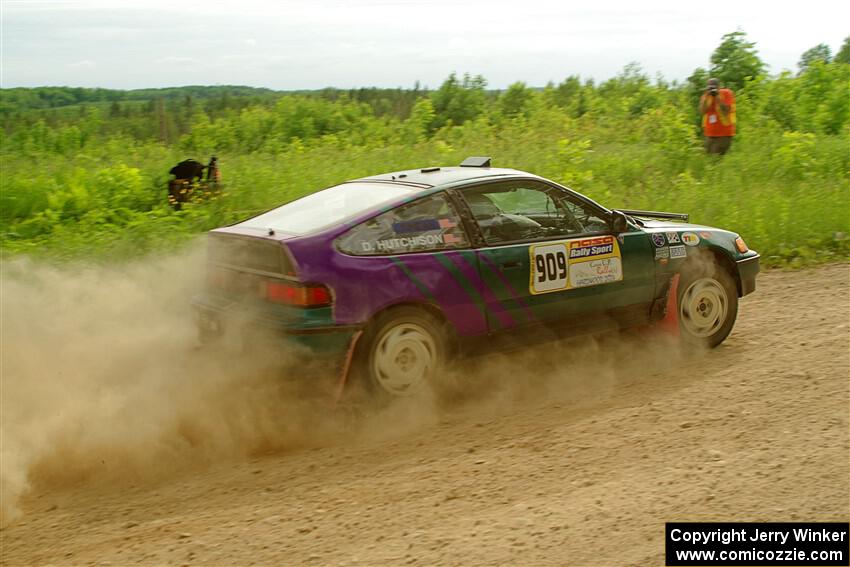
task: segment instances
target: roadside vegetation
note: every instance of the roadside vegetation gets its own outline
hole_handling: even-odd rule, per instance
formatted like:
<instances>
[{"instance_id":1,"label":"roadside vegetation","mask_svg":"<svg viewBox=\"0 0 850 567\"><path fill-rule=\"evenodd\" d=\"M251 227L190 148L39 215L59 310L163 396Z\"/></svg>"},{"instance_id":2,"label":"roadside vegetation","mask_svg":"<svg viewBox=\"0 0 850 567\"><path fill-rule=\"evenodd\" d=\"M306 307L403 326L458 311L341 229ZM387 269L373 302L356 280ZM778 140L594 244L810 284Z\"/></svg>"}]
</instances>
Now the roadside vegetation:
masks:
<instances>
[{"instance_id":1,"label":"roadside vegetation","mask_svg":"<svg viewBox=\"0 0 850 567\"><path fill-rule=\"evenodd\" d=\"M725 35L706 69L698 68L684 84L648 78L637 64L628 64L618 76L599 84L573 76L541 89L517 83L500 92L488 90L484 77L453 74L438 88L335 90L288 93L244 87L191 87L121 91L57 87L1 90L0 227L3 256L23 254L59 260L111 261L174 249L205 230L238 220L310 192L362 175L432 165L456 165L469 155L493 155L494 165L527 170L563 183L609 206L690 212L692 221L738 231L769 265L797 266L849 257L850 244L850 37L834 57L826 44L803 53L798 72L768 76L753 43L740 31ZM721 158L703 154L696 103L709 75L736 90L739 129L730 153ZM168 169L189 156L205 163L212 154L219 158L225 188L218 197L173 211L167 204Z\"/></svg>"}]
</instances>

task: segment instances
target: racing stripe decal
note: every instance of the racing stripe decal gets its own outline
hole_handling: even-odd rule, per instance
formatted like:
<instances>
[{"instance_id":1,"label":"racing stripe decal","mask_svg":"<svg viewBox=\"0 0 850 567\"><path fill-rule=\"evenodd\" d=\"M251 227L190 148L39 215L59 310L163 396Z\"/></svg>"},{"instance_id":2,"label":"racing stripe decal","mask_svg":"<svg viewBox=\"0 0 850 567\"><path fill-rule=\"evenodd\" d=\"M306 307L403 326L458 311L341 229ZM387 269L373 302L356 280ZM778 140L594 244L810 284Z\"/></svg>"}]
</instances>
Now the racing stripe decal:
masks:
<instances>
[{"instance_id":1,"label":"racing stripe decal","mask_svg":"<svg viewBox=\"0 0 850 567\"><path fill-rule=\"evenodd\" d=\"M419 263L406 262L400 258L390 257L391 261L424 297L440 308L446 317L455 328L459 335L466 336L474 336L488 332L487 316L480 310L479 305L470 301L467 293L453 274L447 272L439 261L431 255L424 258L413 258ZM442 281L433 279L437 271ZM427 259L429 266L423 266L422 261ZM430 282L430 286L424 282Z\"/></svg>"},{"instance_id":2,"label":"racing stripe decal","mask_svg":"<svg viewBox=\"0 0 850 567\"><path fill-rule=\"evenodd\" d=\"M499 319L492 317L488 317L489 311L485 302L475 288L463 275L455 264L443 253L434 253L432 256L443 266L466 293L483 317L485 321L489 320L493 320L494 326L498 326Z\"/></svg>"},{"instance_id":3,"label":"racing stripe decal","mask_svg":"<svg viewBox=\"0 0 850 567\"><path fill-rule=\"evenodd\" d=\"M401 260L395 257L390 257L391 261L402 270L402 271L413 283L420 292L424 296L435 304L439 304L433 295L430 291Z\"/></svg>"},{"instance_id":4,"label":"racing stripe decal","mask_svg":"<svg viewBox=\"0 0 850 567\"><path fill-rule=\"evenodd\" d=\"M470 263L463 253L459 253L448 256L458 267L466 278L475 288L479 293L484 301L489 311L497 317L501 325L505 328L509 328L515 326L514 320L487 284L480 276L477 268L474 263Z\"/></svg>"},{"instance_id":5,"label":"racing stripe decal","mask_svg":"<svg viewBox=\"0 0 850 567\"><path fill-rule=\"evenodd\" d=\"M518 306L522 308L528 322L535 322L537 319L532 309L526 303L518 292L514 288L504 274L487 255L477 251L476 254L481 261L481 265L487 268L503 286L507 293Z\"/></svg>"}]
</instances>

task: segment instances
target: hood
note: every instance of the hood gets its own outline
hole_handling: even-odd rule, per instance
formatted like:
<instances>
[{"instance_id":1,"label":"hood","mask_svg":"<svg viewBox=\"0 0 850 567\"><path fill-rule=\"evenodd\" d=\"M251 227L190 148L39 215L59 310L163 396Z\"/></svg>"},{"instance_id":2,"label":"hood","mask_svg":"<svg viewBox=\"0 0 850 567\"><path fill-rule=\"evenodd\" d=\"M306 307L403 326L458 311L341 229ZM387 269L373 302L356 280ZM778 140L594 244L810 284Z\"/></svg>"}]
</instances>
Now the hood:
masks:
<instances>
[{"instance_id":1,"label":"hood","mask_svg":"<svg viewBox=\"0 0 850 567\"><path fill-rule=\"evenodd\" d=\"M647 231L660 230L670 231L693 230L718 230L711 227L688 223L669 221L641 219L643 226Z\"/></svg>"},{"instance_id":2,"label":"hood","mask_svg":"<svg viewBox=\"0 0 850 567\"><path fill-rule=\"evenodd\" d=\"M680 222L640 219L643 223L642 229L648 233L663 232L685 232L687 231L701 233L710 233L716 236L725 235L733 239L739 234L723 229L702 225Z\"/></svg>"}]
</instances>

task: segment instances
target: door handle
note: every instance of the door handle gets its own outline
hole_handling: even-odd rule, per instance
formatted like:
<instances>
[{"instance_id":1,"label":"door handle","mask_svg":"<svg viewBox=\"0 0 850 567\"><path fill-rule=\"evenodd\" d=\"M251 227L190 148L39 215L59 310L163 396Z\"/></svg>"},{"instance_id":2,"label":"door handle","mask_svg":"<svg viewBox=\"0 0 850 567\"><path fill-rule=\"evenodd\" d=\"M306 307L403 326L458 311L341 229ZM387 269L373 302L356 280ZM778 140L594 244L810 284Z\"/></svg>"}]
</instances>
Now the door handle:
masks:
<instances>
[{"instance_id":1,"label":"door handle","mask_svg":"<svg viewBox=\"0 0 850 567\"><path fill-rule=\"evenodd\" d=\"M520 268L521 266L521 262L517 261L510 261L508 262L504 262L499 264L501 269L509 269Z\"/></svg>"}]
</instances>

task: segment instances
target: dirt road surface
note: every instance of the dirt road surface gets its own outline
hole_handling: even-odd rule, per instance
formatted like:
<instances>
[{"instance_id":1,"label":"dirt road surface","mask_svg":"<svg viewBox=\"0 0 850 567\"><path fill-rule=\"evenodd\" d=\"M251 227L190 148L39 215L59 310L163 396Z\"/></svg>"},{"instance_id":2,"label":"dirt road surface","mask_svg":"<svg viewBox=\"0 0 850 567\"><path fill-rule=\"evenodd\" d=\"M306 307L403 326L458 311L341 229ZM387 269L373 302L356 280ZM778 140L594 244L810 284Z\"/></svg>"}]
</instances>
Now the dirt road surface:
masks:
<instances>
[{"instance_id":1,"label":"dirt road surface","mask_svg":"<svg viewBox=\"0 0 850 567\"><path fill-rule=\"evenodd\" d=\"M572 343L553 355L551 347L472 361L480 394L460 404L434 409L423 402L368 418L337 439L203 464L154 480L101 483L96 474L68 487L35 482L19 504L23 513L0 531L4 565L271 565L663 565L665 521L847 521L850 516L850 451L848 429L850 374L850 265L842 264L795 272L768 272L759 277L757 293L743 299L737 326L725 344L701 356L682 356L670 342L639 337Z\"/></svg>"}]
</instances>

